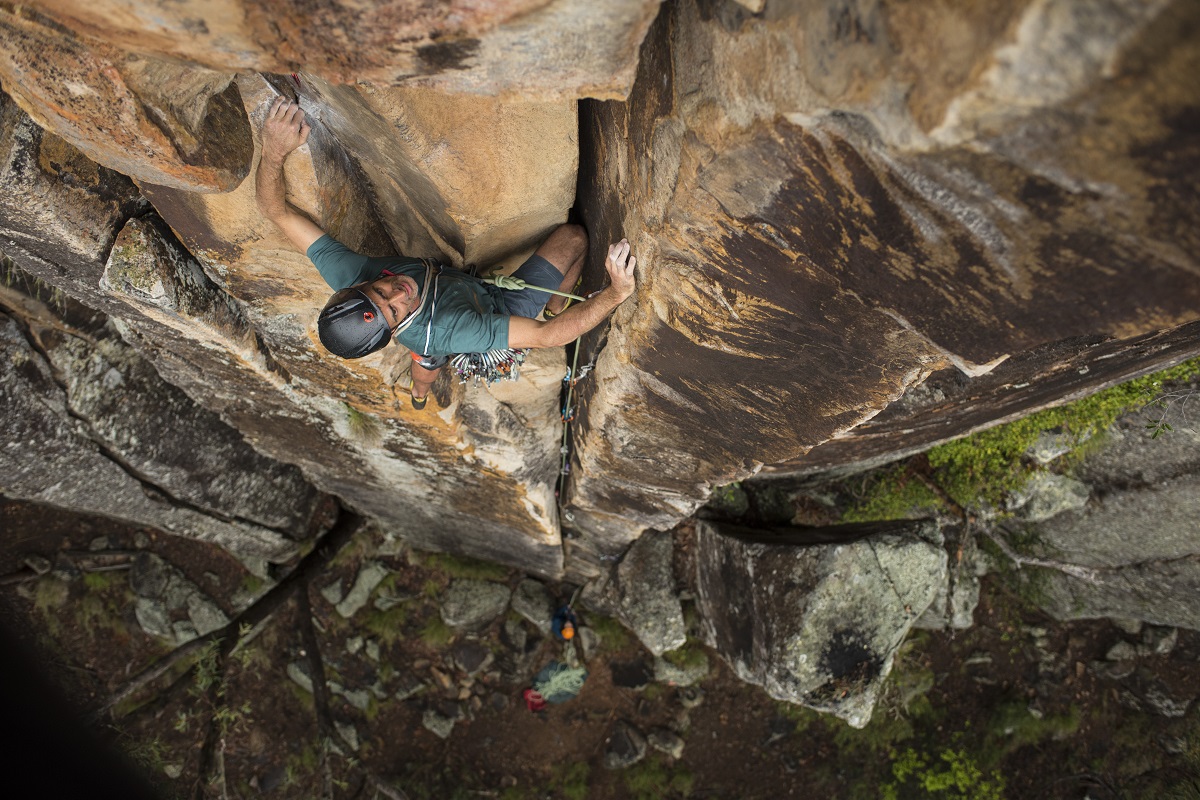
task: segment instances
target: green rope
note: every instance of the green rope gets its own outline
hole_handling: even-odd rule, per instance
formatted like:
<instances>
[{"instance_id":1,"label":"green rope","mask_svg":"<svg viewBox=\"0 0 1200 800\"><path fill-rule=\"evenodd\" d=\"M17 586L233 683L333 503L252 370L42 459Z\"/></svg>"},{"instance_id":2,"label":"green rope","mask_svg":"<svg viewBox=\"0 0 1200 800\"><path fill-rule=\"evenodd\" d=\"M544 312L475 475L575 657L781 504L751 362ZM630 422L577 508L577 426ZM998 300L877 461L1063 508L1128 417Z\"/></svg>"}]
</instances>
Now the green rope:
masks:
<instances>
[{"instance_id":1,"label":"green rope","mask_svg":"<svg viewBox=\"0 0 1200 800\"><path fill-rule=\"evenodd\" d=\"M580 301L586 299L577 295L536 286L531 287L523 280L512 276L501 274L495 274L479 279L483 282L492 284L502 289L518 291L528 288L547 293Z\"/></svg>"}]
</instances>

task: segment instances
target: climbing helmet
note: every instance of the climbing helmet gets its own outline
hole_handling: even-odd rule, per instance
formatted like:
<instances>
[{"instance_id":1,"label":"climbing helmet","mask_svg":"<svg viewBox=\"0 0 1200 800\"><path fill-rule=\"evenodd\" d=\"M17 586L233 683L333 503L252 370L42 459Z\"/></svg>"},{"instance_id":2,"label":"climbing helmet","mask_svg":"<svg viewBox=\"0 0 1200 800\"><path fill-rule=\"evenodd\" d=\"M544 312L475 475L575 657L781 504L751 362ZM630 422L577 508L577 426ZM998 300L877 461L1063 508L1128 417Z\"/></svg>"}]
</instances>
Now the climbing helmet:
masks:
<instances>
[{"instance_id":1,"label":"climbing helmet","mask_svg":"<svg viewBox=\"0 0 1200 800\"><path fill-rule=\"evenodd\" d=\"M392 334L380 308L360 289L352 287L334 293L321 312L318 319L318 331L321 342L332 353L345 359L354 359L366 356L386 346Z\"/></svg>"}]
</instances>

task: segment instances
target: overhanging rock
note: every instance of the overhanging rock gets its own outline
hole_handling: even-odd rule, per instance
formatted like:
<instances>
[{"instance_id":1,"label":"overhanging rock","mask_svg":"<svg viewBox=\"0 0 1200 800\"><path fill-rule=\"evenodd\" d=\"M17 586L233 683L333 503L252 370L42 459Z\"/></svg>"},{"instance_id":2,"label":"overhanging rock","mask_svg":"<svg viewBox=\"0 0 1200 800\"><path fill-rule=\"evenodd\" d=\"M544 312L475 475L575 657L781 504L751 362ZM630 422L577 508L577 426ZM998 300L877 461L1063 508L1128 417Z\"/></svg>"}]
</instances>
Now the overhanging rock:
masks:
<instances>
[{"instance_id":1,"label":"overhanging rock","mask_svg":"<svg viewBox=\"0 0 1200 800\"><path fill-rule=\"evenodd\" d=\"M856 727L865 727L898 648L915 621L924 612L947 577L947 559L935 524L903 522L890 531L845 544L802 546L751 543L734 536L762 537L757 532L702 521L696 528L696 596L706 641L725 659L741 679L762 686L772 697L837 715Z\"/></svg>"}]
</instances>

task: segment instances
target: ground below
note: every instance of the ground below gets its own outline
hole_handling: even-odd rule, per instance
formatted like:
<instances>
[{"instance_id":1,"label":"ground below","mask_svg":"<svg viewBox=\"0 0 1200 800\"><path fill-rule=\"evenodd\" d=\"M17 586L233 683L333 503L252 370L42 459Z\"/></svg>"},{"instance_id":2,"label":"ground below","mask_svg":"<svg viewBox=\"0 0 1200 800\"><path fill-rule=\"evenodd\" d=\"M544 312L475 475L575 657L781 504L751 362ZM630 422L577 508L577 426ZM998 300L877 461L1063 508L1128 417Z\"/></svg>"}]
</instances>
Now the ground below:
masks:
<instances>
[{"instance_id":1,"label":"ground below","mask_svg":"<svg viewBox=\"0 0 1200 800\"><path fill-rule=\"evenodd\" d=\"M1182 630L1166 653L1145 646L1167 635L1096 621L1060 624L1031 608L1002 574L986 577L973 629L963 632L915 632L902 649L885 696L864 731L774 699L739 680L709 652L710 673L693 688L646 681L653 659L617 623L580 610L581 622L600 633L600 646L586 663L590 673L578 697L534 715L520 696L539 667L560 656L561 646L512 613L469 635L441 623L437 601L451 577L480 577L515 585L525 576L487 566L409 552L384 559L393 572L383 589L404 602L385 613L368 608L345 620L319 594L333 573L353 578L365 546L354 541L308 589L328 676L348 687L404 683L422 687L406 699L372 697L362 710L335 695L328 705L335 723L353 726L359 751L329 758L328 788L336 798L379 797L368 776L382 777L410 798L747 798L810 797L1132 798L1200 796L1200 714L1192 701L1163 714L1146 696L1200 696L1200 633ZM296 601L282 605L252 640L227 660L222 678L181 667L107 716L97 730L150 776L163 797L312 798L326 787L313 697L287 676L288 665L307 658ZM130 676L171 649L138 626L127 570L89 571L102 559L83 554L151 549L222 603L253 581L237 562L216 547L6 500L0 504L0 603L0 621L36 649L45 668L81 716L99 707ZM684 742L678 759L651 748L642 760L625 770L604 768L610 737L621 720L641 731L670 730ZM73 578L62 569L30 579L21 565L30 555L85 565ZM220 771L199 789L201 750L216 724ZM1097 668L1120 641L1144 646L1127 669ZM457 721L445 740L422 725L431 711ZM379 660L365 659L343 647L358 636L377 643ZM488 665L470 675L463 666L475 644L491 655ZM518 628L528 640L513 645Z\"/></svg>"}]
</instances>

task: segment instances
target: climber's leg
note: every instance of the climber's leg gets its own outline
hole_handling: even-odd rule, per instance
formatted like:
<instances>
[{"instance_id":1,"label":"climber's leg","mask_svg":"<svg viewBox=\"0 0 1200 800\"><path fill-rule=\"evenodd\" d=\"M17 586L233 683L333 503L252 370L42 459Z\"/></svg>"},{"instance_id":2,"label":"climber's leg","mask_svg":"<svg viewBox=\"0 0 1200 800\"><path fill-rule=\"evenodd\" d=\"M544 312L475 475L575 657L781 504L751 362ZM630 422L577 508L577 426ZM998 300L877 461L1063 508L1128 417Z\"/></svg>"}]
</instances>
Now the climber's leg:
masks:
<instances>
[{"instance_id":1,"label":"climber's leg","mask_svg":"<svg viewBox=\"0 0 1200 800\"><path fill-rule=\"evenodd\" d=\"M581 276L588 249L588 236L583 226L572 224L559 225L534 254L540 256L553 265L563 277L557 286L551 287L564 292L570 292L577 286ZM560 312L565 306L566 298L537 293L543 297L549 297L545 304L546 310L552 314Z\"/></svg>"}]
</instances>

